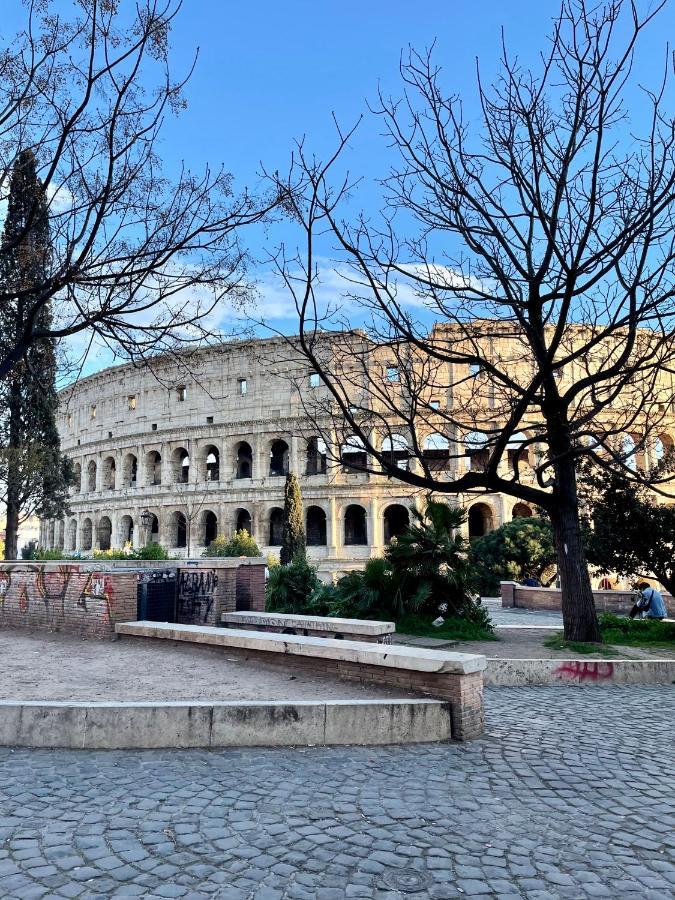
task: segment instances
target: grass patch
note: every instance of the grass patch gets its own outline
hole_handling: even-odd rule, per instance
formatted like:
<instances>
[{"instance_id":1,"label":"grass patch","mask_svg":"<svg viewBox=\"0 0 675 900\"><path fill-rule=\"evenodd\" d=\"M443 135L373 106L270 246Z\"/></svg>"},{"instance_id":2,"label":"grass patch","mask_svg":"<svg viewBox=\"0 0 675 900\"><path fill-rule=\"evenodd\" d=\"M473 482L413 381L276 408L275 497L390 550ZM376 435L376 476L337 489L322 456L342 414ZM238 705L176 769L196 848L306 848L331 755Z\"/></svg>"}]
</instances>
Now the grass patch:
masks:
<instances>
[{"instance_id":1,"label":"grass patch","mask_svg":"<svg viewBox=\"0 0 675 900\"><path fill-rule=\"evenodd\" d=\"M615 649L605 644L590 643L575 641L566 641L562 633L554 633L544 640L544 646L550 649L557 650L568 650L580 655L591 654L599 654L605 657L612 657L618 655Z\"/></svg>"},{"instance_id":2,"label":"grass patch","mask_svg":"<svg viewBox=\"0 0 675 900\"><path fill-rule=\"evenodd\" d=\"M498 640L491 625L483 621L475 621L460 617L447 617L440 627L433 627L431 619L413 615L409 615L398 620L396 626L397 632L419 636L468 641Z\"/></svg>"},{"instance_id":3,"label":"grass patch","mask_svg":"<svg viewBox=\"0 0 675 900\"><path fill-rule=\"evenodd\" d=\"M646 648L655 647L675 649L675 623L669 623L656 620L632 620L627 617L621 617L605 612L599 618L601 633L604 643L598 644L565 640L562 633L553 634L544 641L544 646L556 650L570 650L578 654L598 653L604 656L616 656L616 651L613 645L629 646Z\"/></svg>"}]
</instances>

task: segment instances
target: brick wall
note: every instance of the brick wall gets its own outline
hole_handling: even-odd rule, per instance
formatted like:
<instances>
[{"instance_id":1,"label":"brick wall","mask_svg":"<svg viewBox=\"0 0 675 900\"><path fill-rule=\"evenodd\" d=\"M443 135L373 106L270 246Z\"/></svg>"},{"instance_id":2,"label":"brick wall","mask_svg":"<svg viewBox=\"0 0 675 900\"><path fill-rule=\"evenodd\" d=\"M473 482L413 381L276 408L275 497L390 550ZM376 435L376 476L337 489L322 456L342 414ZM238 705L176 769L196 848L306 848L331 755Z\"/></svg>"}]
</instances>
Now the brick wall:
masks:
<instances>
[{"instance_id":1,"label":"brick wall","mask_svg":"<svg viewBox=\"0 0 675 900\"><path fill-rule=\"evenodd\" d=\"M89 637L102 638L109 637L114 631L115 622L135 620L137 616L137 573L127 571L113 572L104 567L98 569L93 565L17 562L0 565L0 628L17 627L67 632Z\"/></svg>"},{"instance_id":2,"label":"brick wall","mask_svg":"<svg viewBox=\"0 0 675 900\"><path fill-rule=\"evenodd\" d=\"M535 610L552 610L559 611L561 607L561 590L554 589L525 587L513 582L501 582L502 607L516 607ZM597 612L609 612L619 614L627 614L632 608L634 601L634 594L630 591L614 591L594 590L593 594ZM675 608L675 602L670 595L664 593L664 599L669 615L673 615Z\"/></svg>"}]
</instances>

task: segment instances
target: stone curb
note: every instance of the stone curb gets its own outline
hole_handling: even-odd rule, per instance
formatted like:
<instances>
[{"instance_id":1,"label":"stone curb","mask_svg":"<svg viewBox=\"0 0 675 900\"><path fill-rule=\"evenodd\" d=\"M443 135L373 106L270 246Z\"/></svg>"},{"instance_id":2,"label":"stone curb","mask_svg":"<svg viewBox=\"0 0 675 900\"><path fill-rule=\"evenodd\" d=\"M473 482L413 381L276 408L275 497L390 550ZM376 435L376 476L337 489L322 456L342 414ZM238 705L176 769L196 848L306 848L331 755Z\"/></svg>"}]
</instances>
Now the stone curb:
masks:
<instances>
[{"instance_id":1,"label":"stone curb","mask_svg":"<svg viewBox=\"0 0 675 900\"><path fill-rule=\"evenodd\" d=\"M450 703L438 700L414 699L390 700L346 701L152 702L68 702L0 701L0 746L22 746L38 748L107 749L208 748L226 747L316 745L370 745L450 741L452 728Z\"/></svg>"},{"instance_id":2,"label":"stone curb","mask_svg":"<svg viewBox=\"0 0 675 900\"><path fill-rule=\"evenodd\" d=\"M484 678L484 686L497 687L548 685L579 685L588 684L609 686L619 684L675 684L675 660L665 659L642 660L576 659L510 659L488 658Z\"/></svg>"}]
</instances>

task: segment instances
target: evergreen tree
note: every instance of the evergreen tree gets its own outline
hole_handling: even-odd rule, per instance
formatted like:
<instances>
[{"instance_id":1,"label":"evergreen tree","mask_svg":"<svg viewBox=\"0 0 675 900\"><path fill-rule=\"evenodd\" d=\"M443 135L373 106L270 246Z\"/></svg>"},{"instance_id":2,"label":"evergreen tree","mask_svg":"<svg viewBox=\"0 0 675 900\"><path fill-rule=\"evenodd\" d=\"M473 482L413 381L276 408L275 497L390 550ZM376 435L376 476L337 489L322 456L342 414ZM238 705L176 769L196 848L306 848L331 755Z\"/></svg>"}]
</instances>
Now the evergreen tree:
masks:
<instances>
[{"instance_id":1,"label":"evergreen tree","mask_svg":"<svg viewBox=\"0 0 675 900\"><path fill-rule=\"evenodd\" d=\"M280 553L280 560L283 565L287 565L296 560L304 560L306 555L305 548L305 535L304 531L302 497L298 480L296 474L290 473L286 477L284 496L284 510L282 543Z\"/></svg>"},{"instance_id":2,"label":"evergreen tree","mask_svg":"<svg viewBox=\"0 0 675 900\"><path fill-rule=\"evenodd\" d=\"M60 453L60 443L55 417L57 403L56 388L56 356L53 338L32 344L18 364L0 384L0 400L2 407L0 426L0 474L5 486L6 520L5 559L16 559L18 527L29 515L36 514L49 518L61 518L67 510L68 488L72 480L72 464ZM52 317L50 305L40 306L36 322L31 321L30 311L35 309L34 299L48 276L52 253L47 202L44 189L37 175L35 157L31 151L23 151L16 157L10 180L7 212L0 244L0 285L13 297L0 307L0 341L6 345L20 342L22 335L35 327L49 329Z\"/></svg>"}]
</instances>

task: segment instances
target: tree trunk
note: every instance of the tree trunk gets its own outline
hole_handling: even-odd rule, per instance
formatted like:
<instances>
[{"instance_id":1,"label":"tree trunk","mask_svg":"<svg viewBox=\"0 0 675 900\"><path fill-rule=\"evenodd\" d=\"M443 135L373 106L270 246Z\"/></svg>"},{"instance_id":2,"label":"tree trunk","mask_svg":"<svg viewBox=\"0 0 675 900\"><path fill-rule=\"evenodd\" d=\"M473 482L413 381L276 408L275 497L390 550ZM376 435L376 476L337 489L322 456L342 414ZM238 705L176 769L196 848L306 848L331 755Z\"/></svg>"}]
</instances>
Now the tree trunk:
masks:
<instances>
[{"instance_id":1,"label":"tree trunk","mask_svg":"<svg viewBox=\"0 0 675 900\"><path fill-rule=\"evenodd\" d=\"M19 456L21 449L21 388L19 382L22 366L13 377L8 397L9 413L9 423L6 494L6 523L5 550L4 559L9 560L16 560L18 553L18 531L21 508L20 499L21 483L20 460Z\"/></svg>"},{"instance_id":2,"label":"tree trunk","mask_svg":"<svg viewBox=\"0 0 675 900\"><path fill-rule=\"evenodd\" d=\"M556 466L557 480L557 504L550 512L555 539L562 598L562 609L565 639L586 642L601 642L601 637L585 552L583 547L579 517L575 469L572 461L565 459Z\"/></svg>"}]
</instances>

